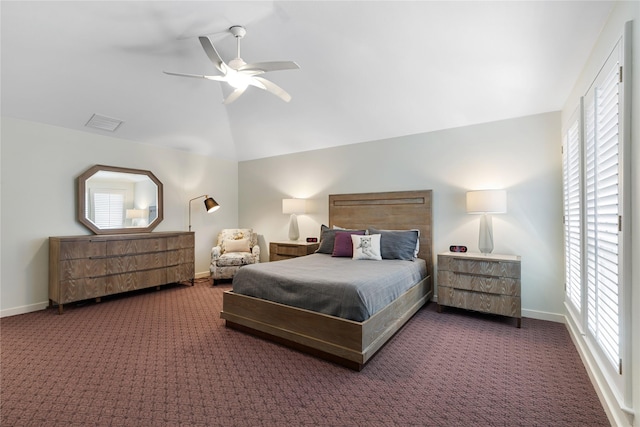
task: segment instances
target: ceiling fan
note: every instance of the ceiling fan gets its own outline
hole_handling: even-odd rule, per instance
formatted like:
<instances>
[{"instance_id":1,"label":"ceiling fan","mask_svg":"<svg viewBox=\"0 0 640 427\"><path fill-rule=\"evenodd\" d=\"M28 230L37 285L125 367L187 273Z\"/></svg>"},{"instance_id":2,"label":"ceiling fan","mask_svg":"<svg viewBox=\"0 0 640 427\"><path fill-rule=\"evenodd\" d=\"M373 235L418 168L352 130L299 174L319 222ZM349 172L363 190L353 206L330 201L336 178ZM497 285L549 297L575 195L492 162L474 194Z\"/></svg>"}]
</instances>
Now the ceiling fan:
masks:
<instances>
[{"instance_id":1,"label":"ceiling fan","mask_svg":"<svg viewBox=\"0 0 640 427\"><path fill-rule=\"evenodd\" d=\"M267 72L294 69L299 69L299 65L292 61L278 61L251 63L247 64L240 56L240 41L246 34L246 28L236 25L227 29L237 40L237 56L227 64L223 60L208 37L200 36L198 38L206 54L218 70L224 74L211 76L170 72L164 71L165 74L184 77L203 78L216 81L225 82L235 90L222 102L226 104L230 104L243 94L248 86L253 86L267 91L279 97L286 102L291 101L291 96L283 89L274 83L260 76Z\"/></svg>"}]
</instances>

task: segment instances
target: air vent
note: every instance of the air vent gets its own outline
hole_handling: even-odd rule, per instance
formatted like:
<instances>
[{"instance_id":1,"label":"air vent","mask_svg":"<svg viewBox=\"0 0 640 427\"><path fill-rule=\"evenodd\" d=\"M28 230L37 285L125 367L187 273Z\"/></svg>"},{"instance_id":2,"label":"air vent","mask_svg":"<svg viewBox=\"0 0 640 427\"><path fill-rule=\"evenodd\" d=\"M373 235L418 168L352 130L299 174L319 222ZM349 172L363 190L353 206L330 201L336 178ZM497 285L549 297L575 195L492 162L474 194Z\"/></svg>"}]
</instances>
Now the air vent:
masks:
<instances>
[{"instance_id":1,"label":"air vent","mask_svg":"<svg viewBox=\"0 0 640 427\"><path fill-rule=\"evenodd\" d=\"M114 132L124 121L117 119L99 115L94 113L85 126L103 130Z\"/></svg>"}]
</instances>

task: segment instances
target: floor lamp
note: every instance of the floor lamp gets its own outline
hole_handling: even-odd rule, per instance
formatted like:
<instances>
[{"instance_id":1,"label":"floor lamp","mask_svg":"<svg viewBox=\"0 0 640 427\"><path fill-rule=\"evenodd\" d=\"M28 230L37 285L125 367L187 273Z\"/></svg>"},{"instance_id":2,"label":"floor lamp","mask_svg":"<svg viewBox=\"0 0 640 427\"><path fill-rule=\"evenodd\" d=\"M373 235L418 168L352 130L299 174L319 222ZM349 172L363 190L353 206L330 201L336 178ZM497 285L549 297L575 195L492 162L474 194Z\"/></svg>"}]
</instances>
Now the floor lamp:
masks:
<instances>
[{"instance_id":1,"label":"floor lamp","mask_svg":"<svg viewBox=\"0 0 640 427\"><path fill-rule=\"evenodd\" d=\"M474 214L481 214L479 234L479 242L478 246L480 251L485 254L491 253L494 247L493 238L492 219L490 214L497 213L506 213L506 190L481 190L479 191L470 191L466 193L466 207L467 213Z\"/></svg>"},{"instance_id":2,"label":"floor lamp","mask_svg":"<svg viewBox=\"0 0 640 427\"><path fill-rule=\"evenodd\" d=\"M212 198L207 195L203 195L195 197L189 200L189 231L191 231L191 202L198 199L203 198L205 198L204 202L207 213L210 213L215 211L219 209L220 205Z\"/></svg>"}]
</instances>

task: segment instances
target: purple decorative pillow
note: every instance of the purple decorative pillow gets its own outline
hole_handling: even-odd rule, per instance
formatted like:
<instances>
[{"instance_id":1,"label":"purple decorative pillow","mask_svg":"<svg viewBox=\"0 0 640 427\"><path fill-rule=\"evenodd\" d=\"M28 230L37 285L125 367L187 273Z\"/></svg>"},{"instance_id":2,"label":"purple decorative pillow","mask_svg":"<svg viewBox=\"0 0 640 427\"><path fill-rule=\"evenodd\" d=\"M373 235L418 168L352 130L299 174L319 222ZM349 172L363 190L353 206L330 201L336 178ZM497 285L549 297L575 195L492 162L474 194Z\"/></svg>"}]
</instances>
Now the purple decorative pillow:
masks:
<instances>
[{"instance_id":1,"label":"purple decorative pillow","mask_svg":"<svg viewBox=\"0 0 640 427\"><path fill-rule=\"evenodd\" d=\"M364 235L366 231L351 231L347 232L336 232L334 246L332 256L337 257L353 257L353 246L352 242L351 235Z\"/></svg>"}]
</instances>

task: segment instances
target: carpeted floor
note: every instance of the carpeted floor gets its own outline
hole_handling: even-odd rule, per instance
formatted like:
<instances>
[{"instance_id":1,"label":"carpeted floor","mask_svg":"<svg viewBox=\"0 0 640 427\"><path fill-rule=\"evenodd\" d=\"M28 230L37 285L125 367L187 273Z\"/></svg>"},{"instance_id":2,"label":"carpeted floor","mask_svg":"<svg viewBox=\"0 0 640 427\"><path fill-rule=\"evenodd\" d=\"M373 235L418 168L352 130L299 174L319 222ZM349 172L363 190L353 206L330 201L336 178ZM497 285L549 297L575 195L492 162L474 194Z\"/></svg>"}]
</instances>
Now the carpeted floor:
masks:
<instances>
[{"instance_id":1,"label":"carpeted floor","mask_svg":"<svg viewBox=\"0 0 640 427\"><path fill-rule=\"evenodd\" d=\"M434 303L419 311L360 373L224 327L219 315L223 290L230 289L228 284L213 288L207 280L199 280L194 287L179 285L103 299L101 303L69 305L61 316L53 309L0 319L0 424L4 426L454 426L610 426L606 416L563 324L523 318L522 329L515 328L513 320L449 309L438 315Z\"/></svg>"}]
</instances>

